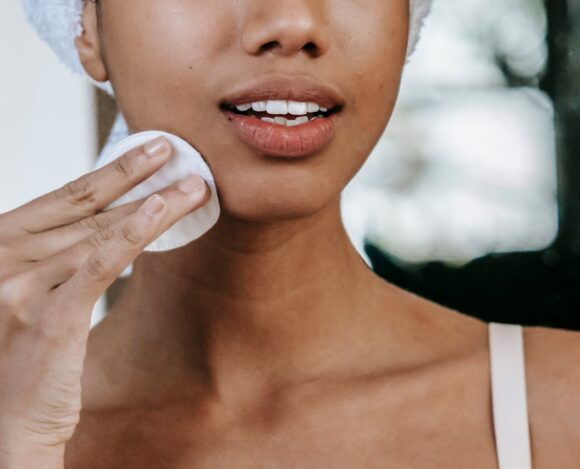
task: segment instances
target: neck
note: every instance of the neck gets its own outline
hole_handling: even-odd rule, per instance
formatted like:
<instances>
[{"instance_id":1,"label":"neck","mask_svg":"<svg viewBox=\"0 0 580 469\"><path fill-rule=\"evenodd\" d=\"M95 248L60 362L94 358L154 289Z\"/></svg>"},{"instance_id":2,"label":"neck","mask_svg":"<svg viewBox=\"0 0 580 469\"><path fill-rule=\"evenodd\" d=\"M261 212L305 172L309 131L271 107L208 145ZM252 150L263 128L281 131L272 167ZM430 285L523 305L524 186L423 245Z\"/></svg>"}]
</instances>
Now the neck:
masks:
<instances>
[{"instance_id":1,"label":"neck","mask_svg":"<svg viewBox=\"0 0 580 469\"><path fill-rule=\"evenodd\" d=\"M377 301L388 286L371 271L353 247L343 227L338 202L310 218L261 225L223 218L205 237L183 248L163 253L144 253L134 264L134 273L122 298L103 323L103 327L125 336L120 356L128 357L142 369L153 370L157 373L195 376L196 383L224 398L258 390L302 382L324 375L336 377L364 371L365 365L372 369L378 342L384 341L385 321L384 301Z\"/></svg>"}]
</instances>

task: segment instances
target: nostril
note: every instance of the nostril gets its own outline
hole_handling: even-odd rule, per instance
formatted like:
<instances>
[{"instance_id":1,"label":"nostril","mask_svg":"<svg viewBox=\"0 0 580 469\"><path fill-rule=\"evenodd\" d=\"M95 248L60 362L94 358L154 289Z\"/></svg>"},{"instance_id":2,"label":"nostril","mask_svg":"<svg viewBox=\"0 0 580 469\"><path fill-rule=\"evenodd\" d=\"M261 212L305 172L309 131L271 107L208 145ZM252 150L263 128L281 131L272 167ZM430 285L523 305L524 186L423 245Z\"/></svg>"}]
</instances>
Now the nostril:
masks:
<instances>
[{"instance_id":1,"label":"nostril","mask_svg":"<svg viewBox=\"0 0 580 469\"><path fill-rule=\"evenodd\" d=\"M311 55L315 55L317 53L318 49L316 45L312 42L309 42L303 46L304 51Z\"/></svg>"},{"instance_id":2,"label":"nostril","mask_svg":"<svg viewBox=\"0 0 580 469\"><path fill-rule=\"evenodd\" d=\"M280 43L277 41L272 41L265 44L260 47L260 53L264 53L272 51L281 47Z\"/></svg>"}]
</instances>

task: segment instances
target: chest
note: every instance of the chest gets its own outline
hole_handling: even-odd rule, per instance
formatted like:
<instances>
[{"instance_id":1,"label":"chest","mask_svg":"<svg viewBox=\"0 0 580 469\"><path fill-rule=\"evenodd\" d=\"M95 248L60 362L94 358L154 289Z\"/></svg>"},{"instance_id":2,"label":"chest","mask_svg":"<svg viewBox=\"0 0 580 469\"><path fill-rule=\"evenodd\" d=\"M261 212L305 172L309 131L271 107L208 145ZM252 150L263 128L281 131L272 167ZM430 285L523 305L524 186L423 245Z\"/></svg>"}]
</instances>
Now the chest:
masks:
<instances>
[{"instance_id":1,"label":"chest","mask_svg":"<svg viewBox=\"0 0 580 469\"><path fill-rule=\"evenodd\" d=\"M488 393L474 382L470 390L460 383L458 388L435 389L409 389L406 396L393 389L393 394L381 395L368 391L353 390L306 398L302 396L282 405L274 402L266 411L251 412L231 418L227 415L219 418L205 408L182 404L154 411L127 411L84 415L72 441L67 446L65 469L117 469L147 468L196 469L321 468L350 469L355 468L426 469L447 467L477 469L497 469Z\"/></svg>"}]
</instances>

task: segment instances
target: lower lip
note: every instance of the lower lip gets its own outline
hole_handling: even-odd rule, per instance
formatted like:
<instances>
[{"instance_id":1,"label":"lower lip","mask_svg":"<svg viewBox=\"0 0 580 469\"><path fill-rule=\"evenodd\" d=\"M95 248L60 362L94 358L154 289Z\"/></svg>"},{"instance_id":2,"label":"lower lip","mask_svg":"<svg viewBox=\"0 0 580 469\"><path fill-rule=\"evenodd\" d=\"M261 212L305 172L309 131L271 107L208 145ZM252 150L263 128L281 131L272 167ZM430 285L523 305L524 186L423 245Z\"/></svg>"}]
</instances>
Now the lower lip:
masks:
<instances>
[{"instance_id":1,"label":"lower lip","mask_svg":"<svg viewBox=\"0 0 580 469\"><path fill-rule=\"evenodd\" d=\"M290 158L304 157L320 151L332 141L335 135L336 113L324 118L318 118L307 123L289 127L271 123L265 122L258 118L239 114L229 111L224 111L227 118L240 138L250 146L271 156Z\"/></svg>"}]
</instances>

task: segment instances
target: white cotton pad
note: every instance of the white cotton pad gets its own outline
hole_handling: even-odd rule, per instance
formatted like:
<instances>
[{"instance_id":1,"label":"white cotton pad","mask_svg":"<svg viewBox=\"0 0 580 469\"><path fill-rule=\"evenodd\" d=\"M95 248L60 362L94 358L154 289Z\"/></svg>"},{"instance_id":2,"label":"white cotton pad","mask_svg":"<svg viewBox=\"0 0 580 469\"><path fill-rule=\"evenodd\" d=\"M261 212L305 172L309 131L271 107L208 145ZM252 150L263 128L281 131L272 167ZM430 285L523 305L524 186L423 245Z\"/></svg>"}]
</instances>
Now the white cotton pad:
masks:
<instances>
[{"instance_id":1,"label":"white cotton pad","mask_svg":"<svg viewBox=\"0 0 580 469\"><path fill-rule=\"evenodd\" d=\"M150 141L161 135L167 138L173 147L172 156L168 162L150 177L123 195L107 207L108 209L146 197L192 174L200 175L207 182L211 192L211 197L205 205L181 219L145 248L145 251L159 252L179 248L199 238L213 227L220 215L220 207L214 179L208 166L198 151L193 148L190 144L176 135L162 131L151 130L133 134L120 141L108 151L101 155L96 164L97 169L113 161L129 151Z\"/></svg>"}]
</instances>

